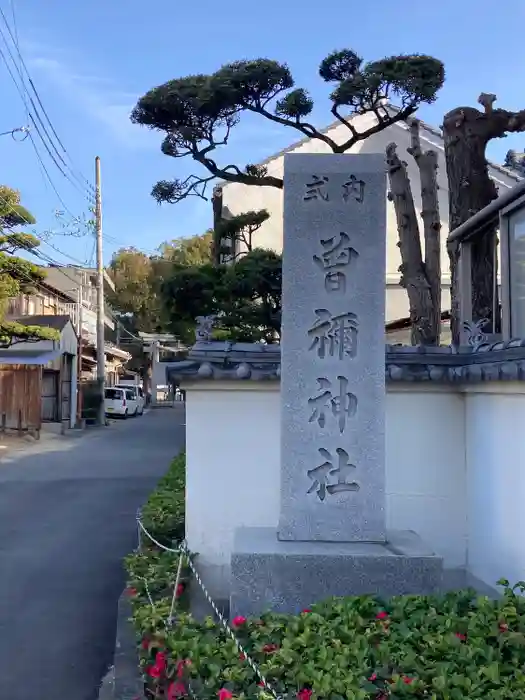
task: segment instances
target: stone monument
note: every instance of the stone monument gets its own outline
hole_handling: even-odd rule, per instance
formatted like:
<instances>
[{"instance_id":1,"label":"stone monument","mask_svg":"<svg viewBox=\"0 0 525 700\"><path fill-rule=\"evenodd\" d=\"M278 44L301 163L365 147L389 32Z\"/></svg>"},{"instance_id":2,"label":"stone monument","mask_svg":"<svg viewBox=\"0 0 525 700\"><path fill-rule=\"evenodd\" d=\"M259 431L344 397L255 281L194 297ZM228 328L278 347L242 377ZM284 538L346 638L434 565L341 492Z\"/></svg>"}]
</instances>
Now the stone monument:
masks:
<instances>
[{"instance_id":1,"label":"stone monument","mask_svg":"<svg viewBox=\"0 0 525 700\"><path fill-rule=\"evenodd\" d=\"M443 560L425 547L414 532L386 532L385 503L385 329L386 168L383 155L329 155L289 154L284 159L283 310L281 360L281 510L277 531L266 528L241 528L236 531L231 567L231 615L257 614L266 608L284 612L296 612L320 599L336 595L430 593L440 590Z\"/></svg>"}]
</instances>

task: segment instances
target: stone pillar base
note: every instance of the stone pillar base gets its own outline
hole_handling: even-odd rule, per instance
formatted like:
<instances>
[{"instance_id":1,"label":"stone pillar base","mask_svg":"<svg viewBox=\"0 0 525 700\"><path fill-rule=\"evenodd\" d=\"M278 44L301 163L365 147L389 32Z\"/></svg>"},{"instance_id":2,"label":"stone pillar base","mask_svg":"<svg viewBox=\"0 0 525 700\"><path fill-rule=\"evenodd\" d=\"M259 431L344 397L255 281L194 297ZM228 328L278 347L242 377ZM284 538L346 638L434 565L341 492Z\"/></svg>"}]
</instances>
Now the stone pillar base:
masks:
<instances>
[{"instance_id":1,"label":"stone pillar base","mask_svg":"<svg viewBox=\"0 0 525 700\"><path fill-rule=\"evenodd\" d=\"M236 531L231 563L230 615L256 616L267 610L295 614L321 600L334 596L346 596L370 594L384 596L411 594L435 594L441 592L443 573L443 560L424 545L418 535L411 531L388 532L387 544L279 541L275 528L240 528Z\"/></svg>"}]
</instances>

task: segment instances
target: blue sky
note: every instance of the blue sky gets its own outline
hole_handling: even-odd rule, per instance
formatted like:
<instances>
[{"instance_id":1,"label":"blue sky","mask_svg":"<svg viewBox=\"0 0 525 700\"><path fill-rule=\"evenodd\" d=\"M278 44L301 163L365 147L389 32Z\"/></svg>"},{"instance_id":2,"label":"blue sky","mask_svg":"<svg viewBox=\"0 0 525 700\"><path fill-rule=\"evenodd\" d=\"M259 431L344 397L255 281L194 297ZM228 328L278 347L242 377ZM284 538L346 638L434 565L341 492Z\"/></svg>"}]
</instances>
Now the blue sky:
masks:
<instances>
[{"instance_id":1,"label":"blue sky","mask_svg":"<svg viewBox=\"0 0 525 700\"><path fill-rule=\"evenodd\" d=\"M194 197L180 204L158 206L149 194L155 181L191 173L191 163L170 159L159 152L161 136L129 123L129 113L139 96L152 87L172 78L214 70L236 59L266 57L288 63L299 86L307 88L317 102L313 120L319 127L331 122L326 86L316 74L319 61L334 49L352 48L368 61L399 53L428 53L444 61L448 78L436 104L422 109L418 116L438 127L446 111L460 105L475 105L480 91L498 94L498 106L513 110L525 107L525 97L520 89L525 62L519 28L525 24L524 0L507 0L496 7L485 0L432 3L410 0L356 4L345 0L323 3L318 0L266 0L262 2L201 0L197 4L163 0L147 3L131 0L79 0L67 3L62 0L12 0L22 53L49 116L76 167L92 182L96 154L102 158L105 258L121 245L132 245L149 252L170 238L201 233L211 225L211 204ZM20 189L24 203L38 219L38 230L55 233L41 249L58 262L73 262L56 251L57 247L80 261L90 260L93 239L58 235L71 216L67 212L57 219L54 213L65 209L43 174L29 139L18 144L7 135L0 137L0 183ZM298 139L299 133L254 118L243 120L219 161L242 165L259 161ZM27 123L24 105L0 59L0 84L2 88L1 132ZM63 177L35 136L41 156L63 201L74 216L87 214L88 201ZM488 157L501 163L508 148L524 149L525 133L492 143ZM13 27L11 0L0 0L0 5Z\"/></svg>"}]
</instances>

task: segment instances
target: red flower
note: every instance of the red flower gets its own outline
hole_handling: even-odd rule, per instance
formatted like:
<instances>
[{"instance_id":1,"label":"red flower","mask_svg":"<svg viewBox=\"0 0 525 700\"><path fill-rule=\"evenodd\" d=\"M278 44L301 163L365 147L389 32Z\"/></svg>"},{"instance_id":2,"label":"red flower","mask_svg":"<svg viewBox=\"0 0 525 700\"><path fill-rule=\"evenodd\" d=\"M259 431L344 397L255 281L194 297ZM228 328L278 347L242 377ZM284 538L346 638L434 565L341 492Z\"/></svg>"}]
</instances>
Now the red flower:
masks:
<instances>
[{"instance_id":1,"label":"red flower","mask_svg":"<svg viewBox=\"0 0 525 700\"><path fill-rule=\"evenodd\" d=\"M247 657L246 658L246 654L241 652L239 655L239 660L244 661L245 661Z\"/></svg>"},{"instance_id":2,"label":"red flower","mask_svg":"<svg viewBox=\"0 0 525 700\"><path fill-rule=\"evenodd\" d=\"M413 683L414 679L407 676L402 676L402 679L403 683L409 685Z\"/></svg>"},{"instance_id":3,"label":"red flower","mask_svg":"<svg viewBox=\"0 0 525 700\"><path fill-rule=\"evenodd\" d=\"M264 644L262 651L267 654L270 654L274 652L279 649L278 645L272 644L266 644L265 646Z\"/></svg>"},{"instance_id":4,"label":"red flower","mask_svg":"<svg viewBox=\"0 0 525 700\"><path fill-rule=\"evenodd\" d=\"M311 609L303 609L302 612L303 613L307 614L312 612Z\"/></svg>"},{"instance_id":5,"label":"red flower","mask_svg":"<svg viewBox=\"0 0 525 700\"><path fill-rule=\"evenodd\" d=\"M187 692L184 683L177 681L178 682L173 682L168 686L167 699L170 700L175 700L178 698L186 696Z\"/></svg>"},{"instance_id":6,"label":"red flower","mask_svg":"<svg viewBox=\"0 0 525 700\"><path fill-rule=\"evenodd\" d=\"M149 649L150 640L146 637L145 636L142 640L141 647L142 645L142 649L146 650L150 650Z\"/></svg>"},{"instance_id":7,"label":"red flower","mask_svg":"<svg viewBox=\"0 0 525 700\"><path fill-rule=\"evenodd\" d=\"M461 641L466 641L467 638L465 634L459 633L455 633L455 636Z\"/></svg>"},{"instance_id":8,"label":"red flower","mask_svg":"<svg viewBox=\"0 0 525 700\"><path fill-rule=\"evenodd\" d=\"M184 593L185 587L183 583L179 583L176 590L176 597L178 598Z\"/></svg>"},{"instance_id":9,"label":"red flower","mask_svg":"<svg viewBox=\"0 0 525 700\"><path fill-rule=\"evenodd\" d=\"M138 593L136 588L132 587L128 587L126 590L126 594L130 597L135 597L137 594Z\"/></svg>"},{"instance_id":10,"label":"red flower","mask_svg":"<svg viewBox=\"0 0 525 700\"><path fill-rule=\"evenodd\" d=\"M156 654L155 661L155 666L157 666L163 672L166 668L166 653L164 652L159 652Z\"/></svg>"},{"instance_id":11,"label":"red flower","mask_svg":"<svg viewBox=\"0 0 525 700\"><path fill-rule=\"evenodd\" d=\"M230 700L234 697L231 691L225 688L221 688L218 692L217 695L219 699L220 700Z\"/></svg>"},{"instance_id":12,"label":"red flower","mask_svg":"<svg viewBox=\"0 0 525 700\"><path fill-rule=\"evenodd\" d=\"M310 700L313 693L314 692L310 689L304 688L298 692L297 695L298 700Z\"/></svg>"},{"instance_id":13,"label":"red flower","mask_svg":"<svg viewBox=\"0 0 525 700\"><path fill-rule=\"evenodd\" d=\"M156 665L152 665L154 666L147 667L146 670L147 675L148 675L152 678L159 678L163 675L163 671Z\"/></svg>"},{"instance_id":14,"label":"red flower","mask_svg":"<svg viewBox=\"0 0 525 700\"><path fill-rule=\"evenodd\" d=\"M263 682L261 681L256 684L260 687L265 688L265 686Z\"/></svg>"},{"instance_id":15,"label":"red flower","mask_svg":"<svg viewBox=\"0 0 525 700\"><path fill-rule=\"evenodd\" d=\"M367 679L372 682L373 682L377 680L377 674L375 672Z\"/></svg>"},{"instance_id":16,"label":"red flower","mask_svg":"<svg viewBox=\"0 0 525 700\"><path fill-rule=\"evenodd\" d=\"M185 666L189 666L191 665L191 661L190 659L186 659L184 660L180 660L178 661L176 667L177 671L177 678L182 678L184 674L184 668Z\"/></svg>"},{"instance_id":17,"label":"red flower","mask_svg":"<svg viewBox=\"0 0 525 700\"><path fill-rule=\"evenodd\" d=\"M388 613L385 611L381 611L376 614L376 619L380 620L384 620L388 618Z\"/></svg>"},{"instance_id":18,"label":"red flower","mask_svg":"<svg viewBox=\"0 0 525 700\"><path fill-rule=\"evenodd\" d=\"M247 618L243 616L237 616L233 618L232 623L233 627L238 627L243 625L247 622Z\"/></svg>"},{"instance_id":19,"label":"red flower","mask_svg":"<svg viewBox=\"0 0 525 700\"><path fill-rule=\"evenodd\" d=\"M500 623L499 626L499 631L503 633L508 632L509 630L509 625L506 623Z\"/></svg>"}]
</instances>

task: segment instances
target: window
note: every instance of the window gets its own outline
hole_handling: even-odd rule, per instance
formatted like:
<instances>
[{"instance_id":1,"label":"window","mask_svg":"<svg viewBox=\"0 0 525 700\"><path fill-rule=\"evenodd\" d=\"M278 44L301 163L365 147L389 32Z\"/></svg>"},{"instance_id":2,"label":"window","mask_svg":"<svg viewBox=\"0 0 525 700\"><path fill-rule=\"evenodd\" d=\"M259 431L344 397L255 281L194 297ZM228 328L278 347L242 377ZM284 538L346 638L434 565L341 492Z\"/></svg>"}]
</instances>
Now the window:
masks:
<instances>
[{"instance_id":1,"label":"window","mask_svg":"<svg viewBox=\"0 0 525 700\"><path fill-rule=\"evenodd\" d=\"M506 325L508 330L507 334L511 337L525 337L525 200L518 200L502 213L502 251L506 258L504 267L506 280L502 280L506 286L501 303L507 302L507 318ZM504 245L503 235L507 239Z\"/></svg>"},{"instance_id":2,"label":"window","mask_svg":"<svg viewBox=\"0 0 525 700\"><path fill-rule=\"evenodd\" d=\"M134 392L131 390L126 390L125 395L126 393L126 398L129 400L134 400L135 398Z\"/></svg>"},{"instance_id":3,"label":"window","mask_svg":"<svg viewBox=\"0 0 525 700\"><path fill-rule=\"evenodd\" d=\"M105 389L105 398L109 400L122 400L123 398L123 391L118 389L111 389L107 388L109 389Z\"/></svg>"}]
</instances>

